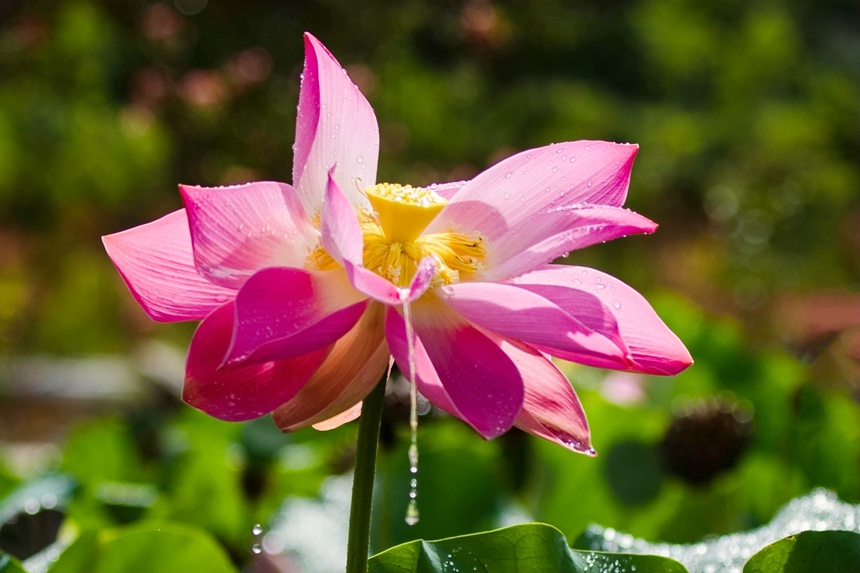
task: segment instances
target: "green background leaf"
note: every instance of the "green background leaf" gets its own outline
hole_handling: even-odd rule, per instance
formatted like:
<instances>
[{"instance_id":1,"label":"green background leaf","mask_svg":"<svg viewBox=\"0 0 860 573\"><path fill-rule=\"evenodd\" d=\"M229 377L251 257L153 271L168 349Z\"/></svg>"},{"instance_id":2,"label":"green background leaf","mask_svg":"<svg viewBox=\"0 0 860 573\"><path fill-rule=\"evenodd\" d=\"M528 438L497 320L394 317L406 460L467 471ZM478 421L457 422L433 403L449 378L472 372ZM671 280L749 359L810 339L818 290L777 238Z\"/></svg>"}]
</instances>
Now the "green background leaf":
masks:
<instances>
[{"instance_id":1,"label":"green background leaf","mask_svg":"<svg viewBox=\"0 0 860 573\"><path fill-rule=\"evenodd\" d=\"M175 573L179 571L204 571L214 573L235 573L236 569L224 551L207 532L191 527L172 523L148 522L129 527L106 529L81 535L59 558L49 569L49 573L139 573L143 571L150 573Z\"/></svg>"},{"instance_id":2,"label":"green background leaf","mask_svg":"<svg viewBox=\"0 0 860 573\"><path fill-rule=\"evenodd\" d=\"M573 550L568 547L566 540L560 531L546 524L533 523L513 526L489 532L434 541L415 541L395 547L372 557L369 564L369 573L436 573L455 571L478 571L484 573L522 573L542 571L565 573L584 573L604 571L606 566L619 573L630 571L645 571L653 573L686 573L686 569L676 562L666 558L652 556L626 555Z\"/></svg>"},{"instance_id":3,"label":"green background leaf","mask_svg":"<svg viewBox=\"0 0 860 573\"><path fill-rule=\"evenodd\" d=\"M846 573L860 571L860 534L848 531L806 531L783 539L767 546L752 557L744 567L743 573Z\"/></svg>"}]
</instances>

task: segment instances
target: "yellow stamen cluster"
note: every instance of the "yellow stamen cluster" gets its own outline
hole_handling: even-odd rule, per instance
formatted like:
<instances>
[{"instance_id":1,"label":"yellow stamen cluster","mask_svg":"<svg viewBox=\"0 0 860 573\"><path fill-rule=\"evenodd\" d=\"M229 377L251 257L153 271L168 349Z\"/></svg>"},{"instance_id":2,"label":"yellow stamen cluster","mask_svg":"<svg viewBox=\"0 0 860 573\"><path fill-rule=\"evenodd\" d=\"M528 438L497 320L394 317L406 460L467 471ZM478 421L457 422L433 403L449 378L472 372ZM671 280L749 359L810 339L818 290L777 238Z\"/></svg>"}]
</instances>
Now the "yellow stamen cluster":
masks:
<instances>
[{"instance_id":1,"label":"yellow stamen cluster","mask_svg":"<svg viewBox=\"0 0 860 573\"><path fill-rule=\"evenodd\" d=\"M436 260L436 271L433 281L434 286L460 282L463 273L472 273L480 270L486 253L484 239L479 233L468 234L452 232L446 232L421 235L421 233L447 203L445 199L430 189L384 183L366 188L365 192L375 212L361 211L358 216L364 240L363 265L368 269L388 279L398 286L408 286L421 260L430 255ZM336 264L322 247L318 247L309 257L309 266L322 270L335 268Z\"/></svg>"}]
</instances>

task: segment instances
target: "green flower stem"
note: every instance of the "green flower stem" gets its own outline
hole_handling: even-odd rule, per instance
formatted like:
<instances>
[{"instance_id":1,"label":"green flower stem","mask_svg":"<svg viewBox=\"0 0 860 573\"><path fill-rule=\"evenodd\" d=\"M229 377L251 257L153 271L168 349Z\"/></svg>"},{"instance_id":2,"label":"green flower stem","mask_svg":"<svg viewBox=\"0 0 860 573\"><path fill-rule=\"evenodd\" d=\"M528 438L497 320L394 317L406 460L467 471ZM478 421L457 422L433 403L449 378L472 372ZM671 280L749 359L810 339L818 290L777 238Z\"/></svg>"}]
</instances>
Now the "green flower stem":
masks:
<instances>
[{"instance_id":1,"label":"green flower stem","mask_svg":"<svg viewBox=\"0 0 860 573\"><path fill-rule=\"evenodd\" d=\"M384 377L363 402L359 424L350 514L346 573L366 573L369 548L372 498L377 451L386 383Z\"/></svg>"}]
</instances>

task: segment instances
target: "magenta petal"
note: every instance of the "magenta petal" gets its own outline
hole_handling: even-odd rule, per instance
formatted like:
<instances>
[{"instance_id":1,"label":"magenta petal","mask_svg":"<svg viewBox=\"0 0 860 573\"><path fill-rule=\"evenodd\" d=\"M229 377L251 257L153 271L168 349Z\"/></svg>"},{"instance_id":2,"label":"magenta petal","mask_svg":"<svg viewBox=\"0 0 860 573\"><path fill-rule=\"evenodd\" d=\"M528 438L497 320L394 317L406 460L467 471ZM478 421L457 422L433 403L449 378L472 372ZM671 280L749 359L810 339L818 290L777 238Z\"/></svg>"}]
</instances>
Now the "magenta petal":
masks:
<instances>
[{"instance_id":1,"label":"magenta petal","mask_svg":"<svg viewBox=\"0 0 860 573\"><path fill-rule=\"evenodd\" d=\"M316 233L306 219L305 213L293 188L287 184L274 182L257 182L234 186L210 188L190 186L179 186L188 212L188 220L191 231L196 265L200 273L214 283L237 289L258 269L275 266L303 266L311 246L316 243Z\"/></svg>"},{"instance_id":2,"label":"magenta petal","mask_svg":"<svg viewBox=\"0 0 860 573\"><path fill-rule=\"evenodd\" d=\"M300 196L306 212L311 215L319 210L325 192L327 172L337 165L334 177L353 205L366 205L367 201L359 190L375 183L379 144L379 134L376 118L370 105L331 53L313 35L305 34L305 61L298 105L293 173L293 182Z\"/></svg>"},{"instance_id":3,"label":"magenta petal","mask_svg":"<svg viewBox=\"0 0 860 573\"><path fill-rule=\"evenodd\" d=\"M323 422L352 408L367 396L379 381L390 361L390 354L384 339L383 322L386 307L372 302L354 328L335 343L324 362L312 377L293 398L275 410L273 417L276 424L282 431L292 431Z\"/></svg>"},{"instance_id":4,"label":"magenta petal","mask_svg":"<svg viewBox=\"0 0 860 573\"><path fill-rule=\"evenodd\" d=\"M490 439L507 431L513 423L522 405L523 395L523 382L515 366L499 346L484 334L460 318L442 303L421 299L412 304L415 332L450 401L464 419L485 438ZM409 372L409 363L400 352L404 343L398 335L402 332L397 329L388 338L390 347L399 346L399 351L394 354L401 372ZM418 367L418 376L422 376L422 368ZM389 320L390 326L397 328L393 321Z\"/></svg>"},{"instance_id":5,"label":"magenta petal","mask_svg":"<svg viewBox=\"0 0 860 573\"><path fill-rule=\"evenodd\" d=\"M267 268L253 275L237 294L235 305L235 333L224 363L233 364L246 361L258 362L300 355L332 344L352 328L362 314L367 303L366 298L350 287L341 271L314 272L291 268Z\"/></svg>"},{"instance_id":6,"label":"magenta petal","mask_svg":"<svg viewBox=\"0 0 860 573\"><path fill-rule=\"evenodd\" d=\"M590 434L585 413L579 400L569 381L552 362L536 350L523 344L502 340L501 347L516 365L523 379L525 391L523 407L516 419L515 425L526 432L559 444L574 451L594 455L590 440Z\"/></svg>"},{"instance_id":7,"label":"magenta petal","mask_svg":"<svg viewBox=\"0 0 860 573\"><path fill-rule=\"evenodd\" d=\"M464 416L458 410L447 393L420 339L414 338L415 379L419 392L435 406L456 417L468 423ZM385 317L385 336L392 355L406 378L410 377L410 364L404 318L395 308L388 307Z\"/></svg>"},{"instance_id":8,"label":"magenta petal","mask_svg":"<svg viewBox=\"0 0 860 573\"><path fill-rule=\"evenodd\" d=\"M416 272L412 279L409 287L406 296L401 292L401 300L411 302L417 300L428 290L431 285L436 272L437 262L435 258L431 256L425 256L419 263L417 267Z\"/></svg>"},{"instance_id":9,"label":"magenta petal","mask_svg":"<svg viewBox=\"0 0 860 573\"><path fill-rule=\"evenodd\" d=\"M201 320L213 310L235 296L235 291L211 283L201 276L195 268L186 212L182 209L169 214L155 221L128 230L103 237L102 241L108 254L134 297L151 319L163 322Z\"/></svg>"},{"instance_id":10,"label":"magenta petal","mask_svg":"<svg viewBox=\"0 0 860 573\"><path fill-rule=\"evenodd\" d=\"M493 259L488 265L488 270L481 275L483 280L500 280L520 275L549 262L572 251L632 234L653 233L658 226L648 219L632 211L623 208L599 205L586 205L555 209L522 223L519 228L513 228L493 246Z\"/></svg>"},{"instance_id":11,"label":"magenta petal","mask_svg":"<svg viewBox=\"0 0 860 573\"><path fill-rule=\"evenodd\" d=\"M636 291L616 278L596 270L577 266L549 265L516 278L516 285L539 293L549 299L559 302L556 298L565 288L593 294L598 297L606 309L614 315L621 336L629 348L632 361L629 370L660 375L674 375L688 367L692 362L691 356L681 341L669 329L657 315L647 301Z\"/></svg>"},{"instance_id":12,"label":"magenta petal","mask_svg":"<svg viewBox=\"0 0 860 573\"><path fill-rule=\"evenodd\" d=\"M511 339L520 340L540 346L553 355L577 356L578 362L595 366L626 369L629 365L626 346L620 336L614 318L593 295L576 292L580 295L563 306L518 286L494 283L483 283L474 282L456 284L441 288L444 300L468 320L485 329ZM593 320L587 325L579 320L578 313L592 315Z\"/></svg>"},{"instance_id":13,"label":"magenta petal","mask_svg":"<svg viewBox=\"0 0 860 573\"><path fill-rule=\"evenodd\" d=\"M225 367L220 366L233 332L233 303L228 303L211 313L199 326L192 340L188 356L183 399L193 406L217 418L230 421L240 421L252 419L271 412L296 394L324 360L328 351L326 347L307 354L283 360L256 364Z\"/></svg>"}]
</instances>

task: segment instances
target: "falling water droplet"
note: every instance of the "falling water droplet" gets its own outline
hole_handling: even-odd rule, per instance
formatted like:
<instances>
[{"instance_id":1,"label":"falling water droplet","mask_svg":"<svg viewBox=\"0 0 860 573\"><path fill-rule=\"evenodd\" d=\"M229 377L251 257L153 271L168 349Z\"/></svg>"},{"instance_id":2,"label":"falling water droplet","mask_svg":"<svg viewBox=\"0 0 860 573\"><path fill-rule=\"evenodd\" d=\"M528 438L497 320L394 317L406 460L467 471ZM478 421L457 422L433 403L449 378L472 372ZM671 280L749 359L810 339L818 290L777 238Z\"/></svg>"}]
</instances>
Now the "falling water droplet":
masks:
<instances>
[{"instance_id":1,"label":"falling water droplet","mask_svg":"<svg viewBox=\"0 0 860 573\"><path fill-rule=\"evenodd\" d=\"M419 522L420 516L416 500L411 499L408 504L406 513L405 522L411 526L415 525Z\"/></svg>"},{"instance_id":2,"label":"falling water droplet","mask_svg":"<svg viewBox=\"0 0 860 573\"><path fill-rule=\"evenodd\" d=\"M405 520L408 525L416 525L419 520L419 512L416 500L417 496L418 449L417 437L418 423L418 397L417 386L415 381L416 363L413 325L411 319L411 307L407 296L401 291L400 296L403 303L403 312L406 331L409 368L408 376L410 383L410 431L411 437L408 451L409 469L411 474L409 498Z\"/></svg>"}]
</instances>

